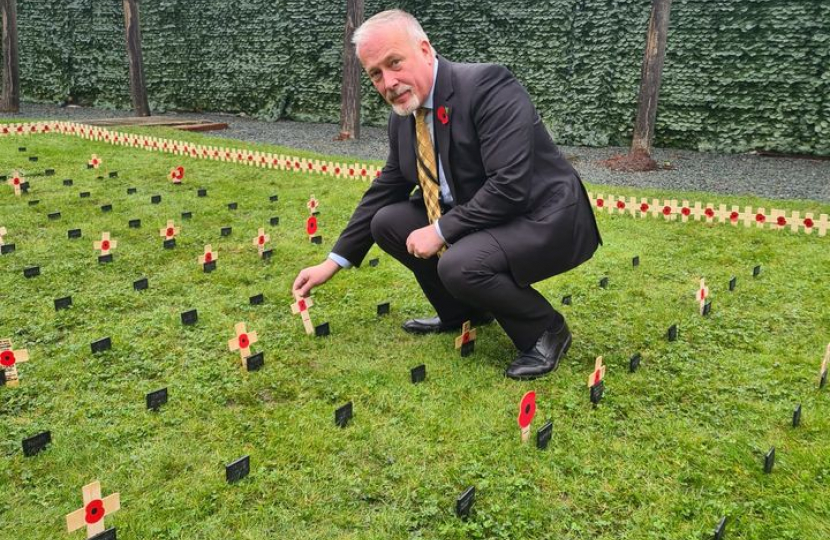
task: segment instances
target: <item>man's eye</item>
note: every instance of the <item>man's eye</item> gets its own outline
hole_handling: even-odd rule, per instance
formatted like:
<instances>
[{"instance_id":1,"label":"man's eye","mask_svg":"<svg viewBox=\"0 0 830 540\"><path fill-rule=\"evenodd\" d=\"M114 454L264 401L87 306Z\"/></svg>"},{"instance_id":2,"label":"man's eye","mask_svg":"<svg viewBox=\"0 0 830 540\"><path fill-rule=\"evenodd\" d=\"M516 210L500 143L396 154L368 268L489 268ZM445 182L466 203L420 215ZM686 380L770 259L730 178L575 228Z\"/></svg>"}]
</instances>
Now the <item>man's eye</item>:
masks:
<instances>
[{"instance_id":1,"label":"man's eye","mask_svg":"<svg viewBox=\"0 0 830 540\"><path fill-rule=\"evenodd\" d=\"M370 74L370 76L371 80L376 81L380 79L380 72L374 72Z\"/></svg>"},{"instance_id":2,"label":"man's eye","mask_svg":"<svg viewBox=\"0 0 830 540\"><path fill-rule=\"evenodd\" d=\"M396 60L392 60L391 65L394 69L394 67L398 67L400 64L400 60L398 59L394 59Z\"/></svg>"}]
</instances>

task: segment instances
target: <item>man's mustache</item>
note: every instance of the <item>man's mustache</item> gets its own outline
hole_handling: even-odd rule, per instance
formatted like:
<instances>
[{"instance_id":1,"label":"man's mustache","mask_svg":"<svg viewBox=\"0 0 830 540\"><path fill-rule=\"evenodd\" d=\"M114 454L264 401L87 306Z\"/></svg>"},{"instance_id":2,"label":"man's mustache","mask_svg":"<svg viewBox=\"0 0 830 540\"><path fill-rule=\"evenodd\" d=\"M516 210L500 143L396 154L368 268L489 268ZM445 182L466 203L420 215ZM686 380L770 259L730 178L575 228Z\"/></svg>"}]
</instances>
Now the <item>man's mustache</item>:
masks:
<instances>
[{"instance_id":1,"label":"man's mustache","mask_svg":"<svg viewBox=\"0 0 830 540\"><path fill-rule=\"evenodd\" d=\"M393 101L405 93L412 90L412 86L400 86L397 91L391 90L387 91L386 97L389 102Z\"/></svg>"}]
</instances>

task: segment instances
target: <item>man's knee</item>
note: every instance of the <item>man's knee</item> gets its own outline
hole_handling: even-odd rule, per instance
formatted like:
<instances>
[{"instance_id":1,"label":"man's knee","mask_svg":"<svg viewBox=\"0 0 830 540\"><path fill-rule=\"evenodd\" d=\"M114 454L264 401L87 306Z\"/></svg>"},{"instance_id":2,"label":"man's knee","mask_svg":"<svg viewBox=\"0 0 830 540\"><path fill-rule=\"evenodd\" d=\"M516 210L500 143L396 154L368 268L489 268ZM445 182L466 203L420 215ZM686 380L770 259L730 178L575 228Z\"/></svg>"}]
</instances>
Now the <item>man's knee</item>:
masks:
<instances>
[{"instance_id":1,"label":"man's knee","mask_svg":"<svg viewBox=\"0 0 830 540\"><path fill-rule=\"evenodd\" d=\"M389 244L395 221L395 217L391 207L387 206L381 208L374 216L371 222L370 227L371 233L375 243L382 247Z\"/></svg>"},{"instance_id":2,"label":"man's knee","mask_svg":"<svg viewBox=\"0 0 830 540\"><path fill-rule=\"evenodd\" d=\"M449 292L455 297L461 299L468 294L472 281L473 276L468 266L471 262L461 255L462 251L449 249L442 256L439 260L437 269L440 279Z\"/></svg>"}]
</instances>

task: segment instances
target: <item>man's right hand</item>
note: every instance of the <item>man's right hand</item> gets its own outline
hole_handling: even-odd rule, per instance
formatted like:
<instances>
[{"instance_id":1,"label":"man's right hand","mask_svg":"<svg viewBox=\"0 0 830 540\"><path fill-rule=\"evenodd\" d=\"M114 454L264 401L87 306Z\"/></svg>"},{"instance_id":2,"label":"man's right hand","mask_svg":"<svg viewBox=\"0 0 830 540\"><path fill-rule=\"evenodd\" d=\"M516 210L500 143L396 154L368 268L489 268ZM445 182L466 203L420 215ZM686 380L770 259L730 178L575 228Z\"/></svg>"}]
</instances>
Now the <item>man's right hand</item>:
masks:
<instances>
[{"instance_id":1,"label":"man's right hand","mask_svg":"<svg viewBox=\"0 0 830 540\"><path fill-rule=\"evenodd\" d=\"M340 266L331 259L326 259L323 263L301 270L293 283L292 292L294 296L307 297L313 288L326 282L335 274L340 270Z\"/></svg>"}]
</instances>

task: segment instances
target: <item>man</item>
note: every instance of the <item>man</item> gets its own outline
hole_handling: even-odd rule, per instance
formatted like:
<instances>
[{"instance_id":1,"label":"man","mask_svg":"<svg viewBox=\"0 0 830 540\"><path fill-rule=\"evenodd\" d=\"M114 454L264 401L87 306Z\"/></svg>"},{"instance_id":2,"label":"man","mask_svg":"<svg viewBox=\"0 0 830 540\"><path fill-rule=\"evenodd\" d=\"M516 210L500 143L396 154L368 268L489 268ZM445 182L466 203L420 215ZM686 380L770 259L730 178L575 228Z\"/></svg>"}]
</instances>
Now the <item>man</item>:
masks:
<instances>
[{"instance_id":1,"label":"man","mask_svg":"<svg viewBox=\"0 0 830 540\"><path fill-rule=\"evenodd\" d=\"M305 296L342 268L360 264L374 242L412 271L438 317L405 321L403 330L413 333L455 331L467 320L482 324L495 317L520 352L504 374L514 379L532 379L554 370L572 342L565 319L530 284L569 270L590 258L601 241L589 200L579 177L555 146L524 89L506 68L490 64L455 64L437 55L416 19L403 11L393 10L376 14L355 31L353 40L358 57L376 89L393 108L388 124L389 156L381 174L367 191L325 262L302 270L293 284L293 294Z\"/></svg>"}]
</instances>

